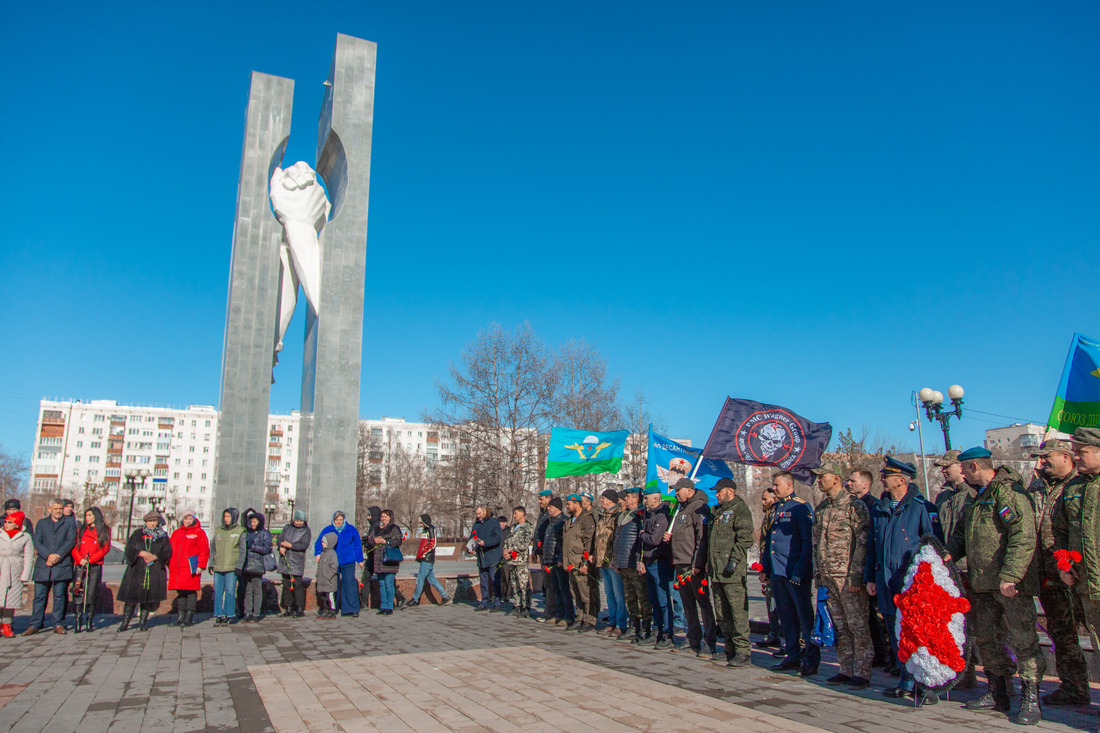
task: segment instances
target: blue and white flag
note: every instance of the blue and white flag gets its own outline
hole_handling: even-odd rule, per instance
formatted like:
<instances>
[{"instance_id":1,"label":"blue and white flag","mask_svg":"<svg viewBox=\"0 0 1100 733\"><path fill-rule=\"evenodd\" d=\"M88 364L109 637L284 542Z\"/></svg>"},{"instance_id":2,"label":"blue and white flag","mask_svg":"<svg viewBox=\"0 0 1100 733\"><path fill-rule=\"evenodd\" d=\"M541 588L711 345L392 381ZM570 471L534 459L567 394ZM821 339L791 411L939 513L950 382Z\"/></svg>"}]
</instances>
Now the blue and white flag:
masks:
<instances>
[{"instance_id":1,"label":"blue and white flag","mask_svg":"<svg viewBox=\"0 0 1100 733\"><path fill-rule=\"evenodd\" d=\"M702 461L695 473L696 488L705 492L712 501L715 497L714 486L720 478L733 478L732 472L724 461L710 458L701 458L702 449L690 448L655 433L650 429L647 462L647 474L646 487L658 486L664 495L672 494L670 485L674 485L680 478L691 476L697 462Z\"/></svg>"}]
</instances>

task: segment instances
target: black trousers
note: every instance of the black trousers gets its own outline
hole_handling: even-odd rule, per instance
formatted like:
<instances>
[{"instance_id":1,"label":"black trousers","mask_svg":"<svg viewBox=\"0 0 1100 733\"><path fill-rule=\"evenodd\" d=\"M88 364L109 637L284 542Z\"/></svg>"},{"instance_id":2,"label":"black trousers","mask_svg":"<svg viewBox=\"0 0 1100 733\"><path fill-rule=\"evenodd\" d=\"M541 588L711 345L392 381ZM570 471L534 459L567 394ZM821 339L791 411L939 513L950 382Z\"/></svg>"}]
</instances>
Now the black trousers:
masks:
<instances>
[{"instance_id":1,"label":"black trousers","mask_svg":"<svg viewBox=\"0 0 1100 733\"><path fill-rule=\"evenodd\" d=\"M302 575L282 575L282 583L281 604L284 610L304 610L306 589Z\"/></svg>"},{"instance_id":2,"label":"black trousers","mask_svg":"<svg viewBox=\"0 0 1100 733\"><path fill-rule=\"evenodd\" d=\"M197 606L198 591L190 590L177 590L177 600L176 607L177 615L188 612L192 613L196 610Z\"/></svg>"},{"instance_id":3,"label":"black trousers","mask_svg":"<svg viewBox=\"0 0 1100 733\"><path fill-rule=\"evenodd\" d=\"M805 666L817 667L820 659L820 650L811 640L815 617L814 604L811 598L812 584L807 578L797 585L782 577L773 575L770 579L773 595L776 601L785 637L785 649L788 659L800 659Z\"/></svg>"},{"instance_id":4,"label":"black trousers","mask_svg":"<svg viewBox=\"0 0 1100 733\"><path fill-rule=\"evenodd\" d=\"M97 564L87 566L87 574L82 583L79 591L76 590L76 583L73 584L72 600L73 610L75 614L90 613L95 613L102 576L102 565ZM79 578L84 571L80 565L75 568L75 577Z\"/></svg>"},{"instance_id":5,"label":"black trousers","mask_svg":"<svg viewBox=\"0 0 1100 733\"><path fill-rule=\"evenodd\" d=\"M701 648L701 644L705 641L708 649L712 650L716 647L717 627L709 592L709 586L700 585L706 574L693 574L691 566L677 565L674 569L674 577L690 576L690 580L680 586L679 591L685 618L687 640L691 649L697 651Z\"/></svg>"}]
</instances>

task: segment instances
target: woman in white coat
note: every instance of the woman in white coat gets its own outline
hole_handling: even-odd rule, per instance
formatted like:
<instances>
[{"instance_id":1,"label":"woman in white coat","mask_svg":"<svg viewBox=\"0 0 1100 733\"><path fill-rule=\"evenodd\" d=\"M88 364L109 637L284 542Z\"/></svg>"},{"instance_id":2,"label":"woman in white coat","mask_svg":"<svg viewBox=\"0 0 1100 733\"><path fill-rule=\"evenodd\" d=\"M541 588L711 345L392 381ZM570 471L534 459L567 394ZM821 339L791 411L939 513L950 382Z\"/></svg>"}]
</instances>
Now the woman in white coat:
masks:
<instances>
[{"instance_id":1,"label":"woman in white coat","mask_svg":"<svg viewBox=\"0 0 1100 733\"><path fill-rule=\"evenodd\" d=\"M12 625L16 609L23 606L23 585L31 580L34 563L33 538L22 529L24 517L23 512L16 511L8 514L3 523L3 531L0 531L0 635L7 637L14 636Z\"/></svg>"}]
</instances>

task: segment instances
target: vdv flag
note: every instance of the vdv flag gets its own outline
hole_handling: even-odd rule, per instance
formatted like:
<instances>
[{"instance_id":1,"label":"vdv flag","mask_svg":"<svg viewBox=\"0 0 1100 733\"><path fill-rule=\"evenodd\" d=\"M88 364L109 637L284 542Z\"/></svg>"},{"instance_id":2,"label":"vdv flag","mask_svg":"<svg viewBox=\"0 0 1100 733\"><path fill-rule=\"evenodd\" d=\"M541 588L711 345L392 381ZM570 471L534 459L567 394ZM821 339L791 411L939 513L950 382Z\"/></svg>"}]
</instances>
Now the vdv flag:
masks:
<instances>
[{"instance_id":1,"label":"vdv flag","mask_svg":"<svg viewBox=\"0 0 1100 733\"><path fill-rule=\"evenodd\" d=\"M790 472L800 482L811 484L813 479L810 469L820 466L821 456L831 439L832 426L828 423L813 423L786 408L753 401L728 397L702 452L704 456L720 458L738 463L752 465L772 465Z\"/></svg>"},{"instance_id":2,"label":"vdv flag","mask_svg":"<svg viewBox=\"0 0 1100 733\"><path fill-rule=\"evenodd\" d=\"M1048 423L1048 427L1061 432L1072 434L1077 427L1100 427L1100 343L1075 332L1063 371Z\"/></svg>"},{"instance_id":3,"label":"vdv flag","mask_svg":"<svg viewBox=\"0 0 1100 733\"><path fill-rule=\"evenodd\" d=\"M658 486L663 494L670 494L672 486L681 478L690 477L702 453L701 449L686 447L672 440L654 433L651 427L649 434L646 487ZM702 490L713 500L714 496L714 486L720 478L733 478L733 474L724 461L707 458L703 458L694 478L697 489Z\"/></svg>"},{"instance_id":4,"label":"vdv flag","mask_svg":"<svg viewBox=\"0 0 1100 733\"><path fill-rule=\"evenodd\" d=\"M618 473L621 468L627 439L630 431L599 432L552 427L547 459L546 478L602 473Z\"/></svg>"}]
</instances>

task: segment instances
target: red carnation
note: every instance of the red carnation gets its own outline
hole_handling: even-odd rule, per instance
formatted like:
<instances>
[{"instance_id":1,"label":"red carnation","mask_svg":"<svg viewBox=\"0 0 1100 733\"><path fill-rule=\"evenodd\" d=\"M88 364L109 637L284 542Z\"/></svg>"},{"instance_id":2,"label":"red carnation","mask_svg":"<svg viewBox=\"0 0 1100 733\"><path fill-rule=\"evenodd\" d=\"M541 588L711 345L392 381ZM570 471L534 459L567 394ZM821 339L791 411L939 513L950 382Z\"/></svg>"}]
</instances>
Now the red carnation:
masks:
<instances>
[{"instance_id":1,"label":"red carnation","mask_svg":"<svg viewBox=\"0 0 1100 733\"><path fill-rule=\"evenodd\" d=\"M518 552L514 550L513 549L510 553L511 557L514 561L518 556Z\"/></svg>"},{"instance_id":2,"label":"red carnation","mask_svg":"<svg viewBox=\"0 0 1100 733\"><path fill-rule=\"evenodd\" d=\"M762 564L758 562L751 563L750 569L755 572L762 572L763 568Z\"/></svg>"},{"instance_id":3,"label":"red carnation","mask_svg":"<svg viewBox=\"0 0 1100 733\"><path fill-rule=\"evenodd\" d=\"M571 571L574 569L574 565L573 564L569 564L567 568L567 571Z\"/></svg>"},{"instance_id":4,"label":"red carnation","mask_svg":"<svg viewBox=\"0 0 1100 733\"><path fill-rule=\"evenodd\" d=\"M551 567L549 566L544 566L544 572L548 574L551 572Z\"/></svg>"},{"instance_id":5,"label":"red carnation","mask_svg":"<svg viewBox=\"0 0 1100 733\"><path fill-rule=\"evenodd\" d=\"M708 580L705 578L703 578L700 583L702 585L700 586L706 587L708 584Z\"/></svg>"},{"instance_id":6,"label":"red carnation","mask_svg":"<svg viewBox=\"0 0 1100 733\"><path fill-rule=\"evenodd\" d=\"M1070 558L1074 563L1081 562L1083 558L1081 553L1077 551L1072 550L1068 553L1070 554Z\"/></svg>"}]
</instances>

